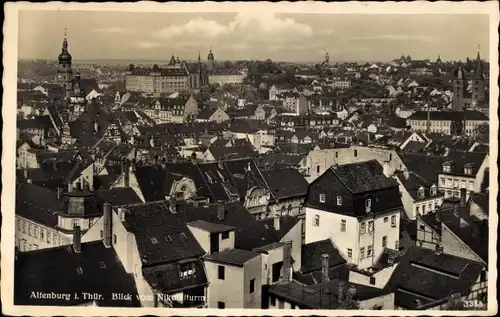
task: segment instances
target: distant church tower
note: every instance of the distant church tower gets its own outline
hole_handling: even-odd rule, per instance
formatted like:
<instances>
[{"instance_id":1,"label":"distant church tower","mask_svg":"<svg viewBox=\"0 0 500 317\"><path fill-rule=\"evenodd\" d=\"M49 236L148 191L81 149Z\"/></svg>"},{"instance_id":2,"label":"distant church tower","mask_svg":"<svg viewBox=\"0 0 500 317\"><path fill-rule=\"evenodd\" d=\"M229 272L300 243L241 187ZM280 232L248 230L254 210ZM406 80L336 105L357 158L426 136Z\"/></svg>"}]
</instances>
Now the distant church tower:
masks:
<instances>
[{"instance_id":1,"label":"distant church tower","mask_svg":"<svg viewBox=\"0 0 500 317\"><path fill-rule=\"evenodd\" d=\"M210 50L207 59L208 60L207 65L207 71L210 72L214 72L215 68L215 63L214 56L211 49Z\"/></svg>"},{"instance_id":2,"label":"distant church tower","mask_svg":"<svg viewBox=\"0 0 500 317\"><path fill-rule=\"evenodd\" d=\"M466 80L464 71L461 62L459 62L459 64L455 72L455 77L453 81L453 91L452 106L453 110L458 110L463 108L464 106L464 91L466 88L467 84L467 80Z\"/></svg>"},{"instance_id":3,"label":"distant church tower","mask_svg":"<svg viewBox=\"0 0 500 317\"><path fill-rule=\"evenodd\" d=\"M482 64L480 56L479 47L476 60L476 64L471 86L471 95L473 107L479 106L477 105L485 100L485 80L483 72Z\"/></svg>"},{"instance_id":4,"label":"distant church tower","mask_svg":"<svg viewBox=\"0 0 500 317\"><path fill-rule=\"evenodd\" d=\"M329 65L329 56L328 52L326 52L325 57L325 64Z\"/></svg>"},{"instance_id":5,"label":"distant church tower","mask_svg":"<svg viewBox=\"0 0 500 317\"><path fill-rule=\"evenodd\" d=\"M64 39L62 47L62 51L58 58L58 63L59 65L57 71L57 81L59 85L63 90L63 98L70 98L72 91L73 72L72 71L72 57L68 50L68 46L66 30L65 31Z\"/></svg>"}]
</instances>

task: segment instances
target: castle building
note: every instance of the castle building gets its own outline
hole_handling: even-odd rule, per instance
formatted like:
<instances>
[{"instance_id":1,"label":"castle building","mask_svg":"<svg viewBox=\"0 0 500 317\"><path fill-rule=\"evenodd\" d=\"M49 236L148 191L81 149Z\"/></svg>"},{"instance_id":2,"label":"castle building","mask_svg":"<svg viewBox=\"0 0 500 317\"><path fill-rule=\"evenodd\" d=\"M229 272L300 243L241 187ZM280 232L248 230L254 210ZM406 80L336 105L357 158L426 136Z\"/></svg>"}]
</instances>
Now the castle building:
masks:
<instances>
[{"instance_id":1,"label":"castle building","mask_svg":"<svg viewBox=\"0 0 500 317\"><path fill-rule=\"evenodd\" d=\"M72 57L68 50L68 45L66 33L63 41L62 50L61 54L58 57L58 63L57 76L56 80L58 84L61 88L63 92L63 98L67 99L70 98L72 91L73 74L72 67Z\"/></svg>"}]
</instances>

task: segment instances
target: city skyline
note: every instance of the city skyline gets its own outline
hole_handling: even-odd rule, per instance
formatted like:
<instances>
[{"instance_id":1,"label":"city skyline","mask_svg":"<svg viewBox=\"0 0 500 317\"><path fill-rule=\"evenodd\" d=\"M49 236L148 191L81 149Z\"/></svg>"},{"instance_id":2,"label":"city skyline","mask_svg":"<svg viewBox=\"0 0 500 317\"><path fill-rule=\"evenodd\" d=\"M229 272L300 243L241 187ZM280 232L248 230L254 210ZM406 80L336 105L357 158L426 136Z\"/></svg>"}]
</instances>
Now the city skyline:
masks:
<instances>
[{"instance_id":1,"label":"city skyline","mask_svg":"<svg viewBox=\"0 0 500 317\"><path fill-rule=\"evenodd\" d=\"M209 49L213 49L216 60L263 60L268 59L293 62L320 61L328 51L331 61L389 61L403 55L409 55L414 59L426 59L434 60L439 56L444 60L464 60L468 57L475 57L479 45L482 59L489 60L489 21L487 15L428 14L418 15L385 14L381 15L241 13L166 13L67 11L21 11L19 15L19 59L55 59L59 53L66 27L68 31L69 49L75 60L168 60L173 53L184 60L195 60L200 52L202 59L206 59Z\"/></svg>"}]
</instances>

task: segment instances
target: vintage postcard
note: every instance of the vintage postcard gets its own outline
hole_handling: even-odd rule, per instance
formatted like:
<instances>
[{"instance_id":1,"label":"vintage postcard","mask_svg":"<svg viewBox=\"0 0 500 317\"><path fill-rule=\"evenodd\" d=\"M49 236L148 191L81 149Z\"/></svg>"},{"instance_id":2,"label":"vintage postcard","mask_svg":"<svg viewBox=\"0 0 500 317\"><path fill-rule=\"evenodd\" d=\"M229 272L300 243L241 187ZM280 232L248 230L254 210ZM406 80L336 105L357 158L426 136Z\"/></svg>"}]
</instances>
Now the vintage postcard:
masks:
<instances>
[{"instance_id":1,"label":"vintage postcard","mask_svg":"<svg viewBox=\"0 0 500 317\"><path fill-rule=\"evenodd\" d=\"M326 3L305 1L296 3L239 2L159 3L5 3L3 54L3 147L2 158L1 303L4 315L65 316L239 316L260 315L277 316L330 315L334 316L491 315L497 314L497 225L498 42L499 2Z\"/></svg>"}]
</instances>

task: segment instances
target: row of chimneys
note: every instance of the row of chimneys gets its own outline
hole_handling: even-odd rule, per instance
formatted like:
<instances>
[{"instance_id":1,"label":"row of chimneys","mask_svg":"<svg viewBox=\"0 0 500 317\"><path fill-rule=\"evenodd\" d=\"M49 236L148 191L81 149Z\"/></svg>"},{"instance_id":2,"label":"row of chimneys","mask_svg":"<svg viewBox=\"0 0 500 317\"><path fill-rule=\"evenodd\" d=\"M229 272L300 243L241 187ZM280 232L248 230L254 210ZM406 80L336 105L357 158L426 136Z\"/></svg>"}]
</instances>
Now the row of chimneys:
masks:
<instances>
[{"instance_id":1,"label":"row of chimneys","mask_svg":"<svg viewBox=\"0 0 500 317\"><path fill-rule=\"evenodd\" d=\"M110 203L106 202L103 206L103 243L106 248L110 248L112 245L112 212ZM82 249L81 236L81 228L78 224L74 229L73 234L73 251L76 253L81 253Z\"/></svg>"}]
</instances>

